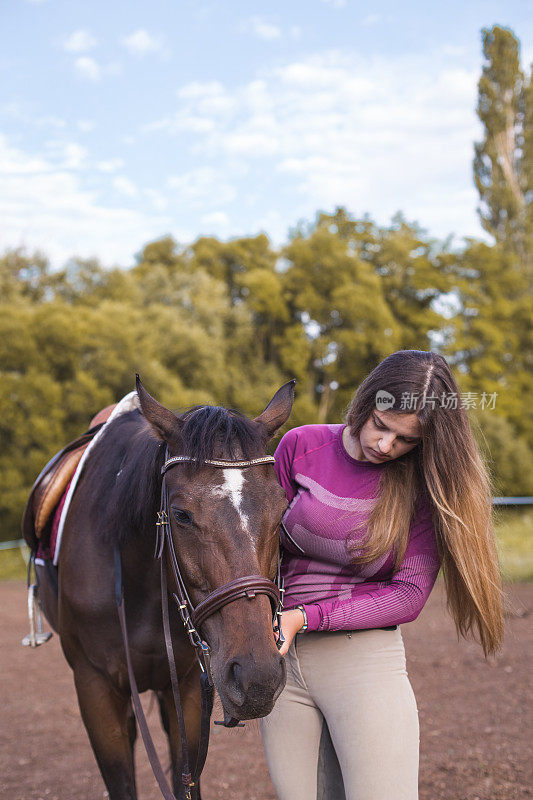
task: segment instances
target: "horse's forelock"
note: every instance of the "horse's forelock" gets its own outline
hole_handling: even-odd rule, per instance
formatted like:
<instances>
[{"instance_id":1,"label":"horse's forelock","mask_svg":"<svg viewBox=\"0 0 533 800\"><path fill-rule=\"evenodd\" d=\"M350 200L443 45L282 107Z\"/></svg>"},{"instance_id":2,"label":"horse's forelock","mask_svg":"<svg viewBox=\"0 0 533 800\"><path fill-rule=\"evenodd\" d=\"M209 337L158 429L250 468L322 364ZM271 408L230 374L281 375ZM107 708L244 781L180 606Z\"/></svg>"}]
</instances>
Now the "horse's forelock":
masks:
<instances>
[{"instance_id":1,"label":"horse's forelock","mask_svg":"<svg viewBox=\"0 0 533 800\"><path fill-rule=\"evenodd\" d=\"M205 406L198 406L189 410L182 416L181 441L183 454L191 458L193 467L199 468L203 461L218 458L236 459L240 458L249 459L263 452L266 443L264 433L258 425L238 411L221 407Z\"/></svg>"}]
</instances>

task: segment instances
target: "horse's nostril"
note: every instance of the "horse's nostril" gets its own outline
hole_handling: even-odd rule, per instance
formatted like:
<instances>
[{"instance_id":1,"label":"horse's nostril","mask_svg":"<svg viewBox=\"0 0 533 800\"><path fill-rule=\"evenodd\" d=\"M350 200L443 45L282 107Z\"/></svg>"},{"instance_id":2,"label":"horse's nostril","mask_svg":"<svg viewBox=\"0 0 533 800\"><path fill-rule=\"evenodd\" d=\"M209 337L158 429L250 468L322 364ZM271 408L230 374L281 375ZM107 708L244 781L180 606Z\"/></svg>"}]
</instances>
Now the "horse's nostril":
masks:
<instances>
[{"instance_id":1,"label":"horse's nostril","mask_svg":"<svg viewBox=\"0 0 533 800\"><path fill-rule=\"evenodd\" d=\"M232 682L238 686L242 686L242 668L238 661L234 661L230 666L229 673L229 677Z\"/></svg>"},{"instance_id":2,"label":"horse's nostril","mask_svg":"<svg viewBox=\"0 0 533 800\"><path fill-rule=\"evenodd\" d=\"M230 698L237 706L241 706L245 700L245 688L243 685L243 672L241 664L236 659L228 663L226 675L227 673L226 689Z\"/></svg>"}]
</instances>

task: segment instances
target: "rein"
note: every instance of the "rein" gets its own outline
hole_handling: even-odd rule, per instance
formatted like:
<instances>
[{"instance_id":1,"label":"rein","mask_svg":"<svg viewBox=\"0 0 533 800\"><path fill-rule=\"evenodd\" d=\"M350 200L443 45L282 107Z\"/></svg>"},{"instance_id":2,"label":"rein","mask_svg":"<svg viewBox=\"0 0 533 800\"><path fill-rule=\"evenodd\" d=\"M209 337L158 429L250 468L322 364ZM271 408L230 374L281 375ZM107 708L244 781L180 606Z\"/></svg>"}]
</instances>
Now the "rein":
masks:
<instances>
[{"instance_id":1,"label":"rein","mask_svg":"<svg viewBox=\"0 0 533 800\"><path fill-rule=\"evenodd\" d=\"M189 456L168 457L167 447L165 461L161 469L162 480L160 508L157 516L156 529L157 533L155 557L160 560L163 628L182 750L182 783L184 787L186 800L191 800L191 789L197 786L207 755L209 739L209 724L213 704L214 688L211 670L211 649L198 630L207 619L227 604L239 599L252 599L258 594L267 594L272 606L274 631L277 635L277 645L279 649L284 641L281 626L284 590L281 575L281 558L278 550L276 581L272 581L261 575L251 575L235 579L212 591L195 608L190 599L181 572L171 532L168 488L165 479L166 471L180 463L197 461ZM177 592L172 595L201 669L201 730L194 772L190 772L188 752L183 714L170 630L167 581L163 555L166 548ZM130 656L125 615L120 552L115 548L115 563L116 599L124 643L133 704L149 760L165 800L176 800L157 755L140 701ZM217 468L244 468L276 462L272 455L248 460L205 460L200 463ZM241 727L245 724L225 715L224 721L214 723L228 727Z\"/></svg>"}]
</instances>

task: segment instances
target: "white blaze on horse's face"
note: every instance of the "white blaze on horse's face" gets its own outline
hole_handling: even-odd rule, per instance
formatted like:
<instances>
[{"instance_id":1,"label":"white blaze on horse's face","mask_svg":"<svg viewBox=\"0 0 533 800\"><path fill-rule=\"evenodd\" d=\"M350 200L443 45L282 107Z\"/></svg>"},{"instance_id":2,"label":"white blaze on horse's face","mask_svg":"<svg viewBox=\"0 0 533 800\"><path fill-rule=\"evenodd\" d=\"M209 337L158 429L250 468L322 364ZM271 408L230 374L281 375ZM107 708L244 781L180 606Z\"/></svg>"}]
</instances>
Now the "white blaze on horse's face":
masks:
<instances>
[{"instance_id":1,"label":"white blaze on horse's face","mask_svg":"<svg viewBox=\"0 0 533 800\"><path fill-rule=\"evenodd\" d=\"M235 508L241 521L242 528L247 532L249 531L248 522L248 518L241 507L243 494L244 478L243 470L232 468L223 470L224 483L212 491L214 495L220 497L227 497L231 502Z\"/></svg>"}]
</instances>

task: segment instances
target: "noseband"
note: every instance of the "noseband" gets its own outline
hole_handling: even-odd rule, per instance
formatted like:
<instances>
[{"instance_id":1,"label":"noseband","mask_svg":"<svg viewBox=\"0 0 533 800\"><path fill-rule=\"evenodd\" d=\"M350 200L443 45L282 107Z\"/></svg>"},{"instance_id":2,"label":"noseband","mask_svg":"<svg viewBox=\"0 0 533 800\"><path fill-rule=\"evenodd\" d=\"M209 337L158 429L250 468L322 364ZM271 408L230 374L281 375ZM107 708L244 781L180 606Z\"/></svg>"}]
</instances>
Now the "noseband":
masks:
<instances>
[{"instance_id":1,"label":"noseband","mask_svg":"<svg viewBox=\"0 0 533 800\"><path fill-rule=\"evenodd\" d=\"M279 649L284 641L281 628L281 616L283 608L283 591L280 557L278 552L277 574L275 582L260 575L250 575L235 579L212 591L195 608L191 601L182 576L171 532L168 488L166 484L165 475L169 469L179 464L197 461L191 457L182 455L168 458L168 448L166 458L161 470L162 477L161 502L156 525L158 531L157 556L161 558L166 543L171 567L177 590L173 597L177 604L180 615L191 643L195 649L201 669L207 674L208 680L212 684L210 665L210 647L197 630L212 615L228 604L239 599L252 599L258 594L264 594L268 596L272 606L274 631L277 635L277 645ZM241 469L275 462L274 456L265 456L248 460L221 460L206 459L200 463L213 467L227 469Z\"/></svg>"}]
</instances>

